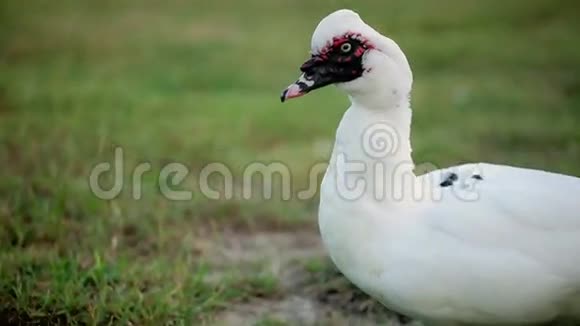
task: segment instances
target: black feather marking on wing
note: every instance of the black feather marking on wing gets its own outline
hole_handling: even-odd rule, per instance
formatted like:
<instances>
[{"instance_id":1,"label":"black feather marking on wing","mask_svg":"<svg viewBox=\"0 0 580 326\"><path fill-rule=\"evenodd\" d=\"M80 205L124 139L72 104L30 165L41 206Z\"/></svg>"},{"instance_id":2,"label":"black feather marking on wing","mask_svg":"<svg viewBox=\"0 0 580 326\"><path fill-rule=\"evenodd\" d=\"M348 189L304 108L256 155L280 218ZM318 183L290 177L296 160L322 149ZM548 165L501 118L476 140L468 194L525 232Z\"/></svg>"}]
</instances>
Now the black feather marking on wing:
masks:
<instances>
[{"instance_id":1,"label":"black feather marking on wing","mask_svg":"<svg viewBox=\"0 0 580 326\"><path fill-rule=\"evenodd\" d=\"M452 186L454 182L458 180L458 176L456 173L452 173L448 175L440 184L441 187L447 187Z\"/></svg>"}]
</instances>

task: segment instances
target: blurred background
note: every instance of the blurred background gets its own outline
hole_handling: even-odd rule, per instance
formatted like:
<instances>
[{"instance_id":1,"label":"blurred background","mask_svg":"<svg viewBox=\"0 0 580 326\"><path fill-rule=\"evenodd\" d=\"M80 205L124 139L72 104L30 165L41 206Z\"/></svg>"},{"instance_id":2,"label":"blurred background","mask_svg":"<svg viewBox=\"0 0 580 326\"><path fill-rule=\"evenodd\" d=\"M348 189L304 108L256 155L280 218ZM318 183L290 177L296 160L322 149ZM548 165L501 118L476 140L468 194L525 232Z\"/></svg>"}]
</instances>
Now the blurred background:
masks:
<instances>
[{"instance_id":1,"label":"blurred background","mask_svg":"<svg viewBox=\"0 0 580 326\"><path fill-rule=\"evenodd\" d=\"M442 167L477 160L542 169L580 176L580 3L573 0L473 0L305 1L214 0L32 1L2 0L0 10L0 319L16 325L21 322L155 325L164 324L284 325L307 324L371 324L382 321L405 322L350 286L329 263L319 241L316 224L317 196L302 200L294 195L308 184L311 167L327 161L337 124L349 101L332 86L281 106L279 92L298 77L298 66L308 57L311 34L321 18L340 7L357 10L365 21L398 42L407 55L415 75L412 103L414 114L412 142L415 163ZM213 200L199 194L198 178L201 168L214 161L227 165L236 179L250 162L282 162L291 170L293 197L285 201L275 189L271 200L262 197ZM124 187L113 200L101 200L89 190L89 173L99 162L114 162L114 148L123 148ZM170 162L180 162L190 169L186 180L173 188L193 191L192 200L172 201L161 195L158 184L159 169ZM135 165L149 161L152 171L143 175L142 198L133 199L131 181ZM112 186L114 175L108 174L102 177L103 188Z\"/></svg>"}]
</instances>

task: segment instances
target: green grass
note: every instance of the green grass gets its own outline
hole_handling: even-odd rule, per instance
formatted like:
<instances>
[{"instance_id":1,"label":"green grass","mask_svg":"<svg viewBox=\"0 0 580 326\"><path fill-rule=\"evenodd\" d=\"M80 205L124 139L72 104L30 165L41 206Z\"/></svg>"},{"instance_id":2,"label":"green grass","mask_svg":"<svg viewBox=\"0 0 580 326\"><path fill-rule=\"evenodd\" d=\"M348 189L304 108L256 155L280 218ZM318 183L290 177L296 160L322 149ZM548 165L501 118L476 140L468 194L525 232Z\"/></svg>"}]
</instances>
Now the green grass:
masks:
<instances>
[{"instance_id":1,"label":"green grass","mask_svg":"<svg viewBox=\"0 0 580 326\"><path fill-rule=\"evenodd\" d=\"M290 1L103 1L41 0L30 3L8 0L0 2L0 308L0 318L91 324L133 323L141 325L209 323L236 304L252 302L255 298L278 300L286 295L280 275L270 273L268 257L254 261L216 260L213 248L221 246L224 238L251 237L257 232L316 232L315 222L317 199L283 201L277 192L272 200L208 200L201 195L196 182L200 169L213 161L228 165L237 181L244 167L253 162L283 162L291 168L295 194L307 184L310 166L326 160L337 123L349 102L332 87L281 106L279 92L297 77L299 64L307 57L310 35L321 17L342 6L355 9L371 24L397 41L406 52L415 73L413 146L415 161L442 167L469 161L504 163L580 175L580 88L579 4L574 0L488 1L461 0L413 1ZM145 175L142 200L132 200L129 185L114 201L99 200L88 189L88 175L97 162L111 162L115 145L124 148L124 179L130 180L131 168L142 162L150 162L153 171ZM181 162L191 169L187 180L179 187L194 190L193 200L181 202L167 201L160 193L155 175L167 162ZM265 314L258 323L275 326L286 321ZM306 269L325 270L326 261L308 262Z\"/></svg>"}]
</instances>

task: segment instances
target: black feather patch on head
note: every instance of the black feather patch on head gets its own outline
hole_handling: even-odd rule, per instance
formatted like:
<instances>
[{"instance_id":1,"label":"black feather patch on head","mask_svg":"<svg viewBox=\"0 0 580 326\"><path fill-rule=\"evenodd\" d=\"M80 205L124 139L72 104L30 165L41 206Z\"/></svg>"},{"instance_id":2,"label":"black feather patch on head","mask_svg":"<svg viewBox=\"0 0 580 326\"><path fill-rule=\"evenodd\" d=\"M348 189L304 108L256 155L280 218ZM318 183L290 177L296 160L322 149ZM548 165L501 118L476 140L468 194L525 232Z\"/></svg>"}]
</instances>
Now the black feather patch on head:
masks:
<instances>
[{"instance_id":1,"label":"black feather patch on head","mask_svg":"<svg viewBox=\"0 0 580 326\"><path fill-rule=\"evenodd\" d=\"M300 69L308 76L313 76L318 75L318 78L325 80L329 83L346 82L353 80L363 75L364 71L363 64L363 56L366 51L373 48L367 41L357 34L346 34L346 35L334 38L330 44L318 53L312 55L311 59L304 63Z\"/></svg>"}]
</instances>

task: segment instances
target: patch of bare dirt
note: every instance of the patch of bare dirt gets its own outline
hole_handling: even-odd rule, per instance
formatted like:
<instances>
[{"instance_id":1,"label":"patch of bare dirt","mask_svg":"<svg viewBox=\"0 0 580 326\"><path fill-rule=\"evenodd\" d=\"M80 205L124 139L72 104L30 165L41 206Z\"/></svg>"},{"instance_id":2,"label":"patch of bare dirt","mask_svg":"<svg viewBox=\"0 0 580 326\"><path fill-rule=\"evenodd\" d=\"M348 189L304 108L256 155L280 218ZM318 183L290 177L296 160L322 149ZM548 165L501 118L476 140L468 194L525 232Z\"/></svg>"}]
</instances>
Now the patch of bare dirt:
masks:
<instances>
[{"instance_id":1,"label":"patch of bare dirt","mask_svg":"<svg viewBox=\"0 0 580 326\"><path fill-rule=\"evenodd\" d=\"M390 325L403 325L395 316L390 318L379 320L371 315L355 315L346 313L329 305L322 304L309 297L295 295L291 295L282 300L276 301L270 301L264 300L235 306L223 313L215 323L215 325L253 325L266 318L285 322L292 325L376 325L379 323Z\"/></svg>"},{"instance_id":2,"label":"patch of bare dirt","mask_svg":"<svg viewBox=\"0 0 580 326\"><path fill-rule=\"evenodd\" d=\"M282 321L291 325L408 325L410 320L389 311L380 304L356 288L327 262L326 253L318 234L312 230L245 233L239 234L230 230L223 233L220 239L206 244L205 255L216 269L231 270L232 266L237 266L237 271L244 272L244 267L258 263L280 281L282 298L257 298L251 301L232 305L216 317L215 325L253 325L261 320L268 319ZM305 269L304 261L320 260L328 265L328 269L313 272ZM209 281L218 282L223 275L218 272L213 274Z\"/></svg>"},{"instance_id":3,"label":"patch of bare dirt","mask_svg":"<svg viewBox=\"0 0 580 326\"><path fill-rule=\"evenodd\" d=\"M284 232L280 231L270 232L259 232L240 235L229 230L225 230L220 241L220 246L213 248L214 251L211 256L214 263L224 263L228 265L265 261L270 262L274 269L274 275L283 266L287 264L292 260L324 256L324 249L318 235L306 230L291 232Z\"/></svg>"}]
</instances>

